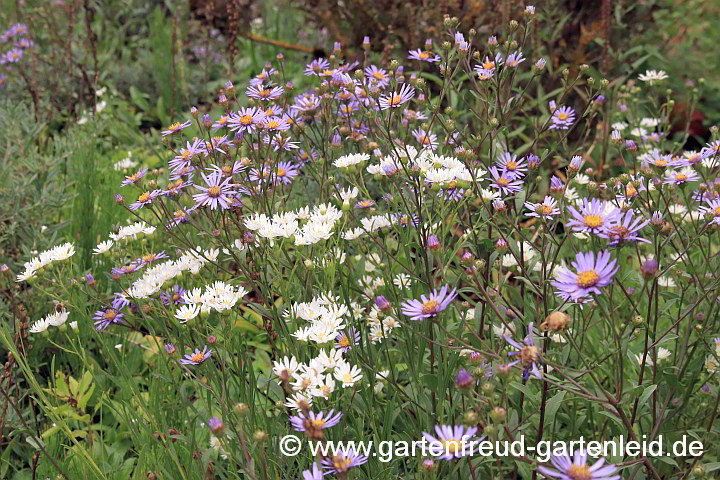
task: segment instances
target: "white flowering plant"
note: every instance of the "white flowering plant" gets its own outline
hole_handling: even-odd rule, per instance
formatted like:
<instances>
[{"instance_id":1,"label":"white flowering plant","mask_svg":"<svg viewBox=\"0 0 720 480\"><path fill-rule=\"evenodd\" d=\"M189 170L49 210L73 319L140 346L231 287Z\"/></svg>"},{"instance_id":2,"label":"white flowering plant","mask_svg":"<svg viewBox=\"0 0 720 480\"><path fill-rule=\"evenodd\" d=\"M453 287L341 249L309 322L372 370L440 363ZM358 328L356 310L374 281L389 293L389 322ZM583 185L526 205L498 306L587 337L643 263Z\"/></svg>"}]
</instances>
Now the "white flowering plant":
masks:
<instances>
[{"instance_id":1,"label":"white flowering plant","mask_svg":"<svg viewBox=\"0 0 720 480\"><path fill-rule=\"evenodd\" d=\"M374 64L367 38L364 58L348 60L337 43L330 58L313 60L304 71L316 87L299 93L285 76L283 55L240 88L229 81L218 95L216 115L193 108L188 118L162 131L167 167L151 171L141 166L118 186L117 204L135 218L97 243L89 273L73 263L73 244L61 245L30 259L15 280L57 301L52 313L21 324L41 353L55 348L80 359L85 371L71 373L99 384L75 418L58 410L75 398L44 394L35 369L6 330L2 339L24 372L47 421L32 437L55 442L57 453L39 445L47 470L92 472L98 479L112 477L93 449L109 429L122 429L132 445L135 475L156 478L408 478L554 477L572 480L705 477L717 468L718 390L719 318L720 139L716 127L701 151L683 151L689 130L670 125L674 94L662 88L666 73L653 71L611 82L586 66L559 66L531 56L535 8L528 6L522 20L512 20L504 38L479 39L475 31L461 32L456 19L446 18L447 37L409 52L407 59ZM584 451L541 459L534 453L482 456L464 449L465 441L576 441L662 440L665 448L686 434L704 444L703 454L655 458L615 452L591 466ZM305 442L422 441L440 444L441 455L417 452L383 459L355 448L314 455ZM293 433L304 449L289 456L281 440ZM98 419L88 424L84 409L90 405Z\"/></svg>"}]
</instances>

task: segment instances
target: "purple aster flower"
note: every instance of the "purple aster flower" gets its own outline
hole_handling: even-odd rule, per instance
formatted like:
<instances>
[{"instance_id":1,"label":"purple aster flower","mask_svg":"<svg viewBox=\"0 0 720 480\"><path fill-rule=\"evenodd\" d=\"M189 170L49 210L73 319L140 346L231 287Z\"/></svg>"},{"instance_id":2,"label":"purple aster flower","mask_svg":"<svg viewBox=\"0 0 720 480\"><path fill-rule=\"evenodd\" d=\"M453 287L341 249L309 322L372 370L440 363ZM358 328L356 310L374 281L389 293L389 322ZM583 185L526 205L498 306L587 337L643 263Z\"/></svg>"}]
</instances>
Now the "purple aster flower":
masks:
<instances>
[{"instance_id":1,"label":"purple aster flower","mask_svg":"<svg viewBox=\"0 0 720 480\"><path fill-rule=\"evenodd\" d=\"M375 303L377 307L380 311L386 311L390 309L391 308L391 304L387 299L385 296L379 295L380 296L376 296Z\"/></svg>"},{"instance_id":2,"label":"purple aster flower","mask_svg":"<svg viewBox=\"0 0 720 480\"><path fill-rule=\"evenodd\" d=\"M202 351L196 348L194 354L185 354L183 359L180 359L180 363L184 365L199 365L212 356L212 349L208 350L207 345L205 345Z\"/></svg>"},{"instance_id":3,"label":"purple aster flower","mask_svg":"<svg viewBox=\"0 0 720 480\"><path fill-rule=\"evenodd\" d=\"M313 147L310 153L306 152L305 150L301 149L296 153L296 158L299 162L300 166L310 162L311 161L316 158L318 154L316 149Z\"/></svg>"},{"instance_id":4,"label":"purple aster flower","mask_svg":"<svg viewBox=\"0 0 720 480\"><path fill-rule=\"evenodd\" d=\"M659 270L659 265L658 261L653 258L651 258L644 261L640 267L642 273L645 278L652 278L656 276Z\"/></svg>"},{"instance_id":5,"label":"purple aster flower","mask_svg":"<svg viewBox=\"0 0 720 480\"><path fill-rule=\"evenodd\" d=\"M421 300L411 299L406 301L401 304L403 314L410 317L411 320L416 321L434 317L440 312L446 309L450 303L454 300L457 295L455 288L448 293L448 285L444 285L439 292L435 289L428 296L422 295Z\"/></svg>"},{"instance_id":6,"label":"purple aster flower","mask_svg":"<svg viewBox=\"0 0 720 480\"><path fill-rule=\"evenodd\" d=\"M169 168L174 172L191 166L193 159L197 156L204 152L204 141L195 137L192 142L186 142L186 148L181 148L179 155L177 155L171 160L168 163Z\"/></svg>"},{"instance_id":7,"label":"purple aster flower","mask_svg":"<svg viewBox=\"0 0 720 480\"><path fill-rule=\"evenodd\" d=\"M588 455L582 450L575 453L573 462L568 455L564 454L559 456L555 455L551 455L551 463L555 469L551 469L543 466L536 467L540 473L549 478L554 478L562 480L619 480L621 475L611 475L616 472L616 466L611 464L605 465L605 460L601 458L598 462L591 466L587 464Z\"/></svg>"},{"instance_id":8,"label":"purple aster flower","mask_svg":"<svg viewBox=\"0 0 720 480\"><path fill-rule=\"evenodd\" d=\"M493 166L488 169L494 180L490 185L492 187L500 190L503 195L508 195L522 190L523 181L511 179L503 172L498 172L497 167Z\"/></svg>"},{"instance_id":9,"label":"purple aster flower","mask_svg":"<svg viewBox=\"0 0 720 480\"><path fill-rule=\"evenodd\" d=\"M497 67L503 64L503 60L502 55L498 52L493 60L486 56L482 63L478 64L474 68L477 73L484 72L491 76Z\"/></svg>"},{"instance_id":10,"label":"purple aster flower","mask_svg":"<svg viewBox=\"0 0 720 480\"><path fill-rule=\"evenodd\" d=\"M120 310L131 304L125 293L119 292L113 293L114 297L111 303L112 308L116 310Z\"/></svg>"},{"instance_id":11,"label":"purple aster flower","mask_svg":"<svg viewBox=\"0 0 720 480\"><path fill-rule=\"evenodd\" d=\"M422 120L428 119L427 118L427 116L422 112L417 111L409 109L406 108L403 113L404 118L409 121Z\"/></svg>"},{"instance_id":12,"label":"purple aster flower","mask_svg":"<svg viewBox=\"0 0 720 480\"><path fill-rule=\"evenodd\" d=\"M262 128L267 131L284 131L290 129L290 124L285 120L281 117L278 116L274 117L264 117L262 125Z\"/></svg>"},{"instance_id":13,"label":"purple aster flower","mask_svg":"<svg viewBox=\"0 0 720 480\"><path fill-rule=\"evenodd\" d=\"M161 292L160 297L164 305L167 306L179 304L186 304L184 297L186 290L178 285L174 285L172 289L168 292Z\"/></svg>"},{"instance_id":14,"label":"purple aster flower","mask_svg":"<svg viewBox=\"0 0 720 480\"><path fill-rule=\"evenodd\" d=\"M313 462L312 470L307 470L303 471L303 480L323 480L324 472L318 468L317 464Z\"/></svg>"},{"instance_id":15,"label":"purple aster flower","mask_svg":"<svg viewBox=\"0 0 720 480\"><path fill-rule=\"evenodd\" d=\"M375 202L371 200L362 200L357 202L356 201L355 208L362 209L373 207L375 204Z\"/></svg>"},{"instance_id":16,"label":"purple aster flower","mask_svg":"<svg viewBox=\"0 0 720 480\"><path fill-rule=\"evenodd\" d=\"M213 434L218 435L223 433L225 427L224 423L221 418L215 417L209 418L207 423L209 427Z\"/></svg>"},{"instance_id":17,"label":"purple aster flower","mask_svg":"<svg viewBox=\"0 0 720 480\"><path fill-rule=\"evenodd\" d=\"M664 184L675 184L677 185L687 183L685 182L699 181L700 177L696 173L696 172L685 169L681 171L668 171L665 177Z\"/></svg>"},{"instance_id":18,"label":"purple aster flower","mask_svg":"<svg viewBox=\"0 0 720 480\"><path fill-rule=\"evenodd\" d=\"M539 167L542 161L539 156L532 154L530 154L523 158L526 160L527 164L530 169L534 169Z\"/></svg>"},{"instance_id":19,"label":"purple aster flower","mask_svg":"<svg viewBox=\"0 0 720 480\"><path fill-rule=\"evenodd\" d=\"M720 225L720 199L715 199L713 200L706 200L707 207L704 205L699 207L698 210L704 215L708 215L712 216L712 220L709 222Z\"/></svg>"},{"instance_id":20,"label":"purple aster flower","mask_svg":"<svg viewBox=\"0 0 720 480\"><path fill-rule=\"evenodd\" d=\"M94 325L97 331L101 331L107 329L110 325L118 323L124 323L123 316L124 318L124 314L112 308L105 308L105 309L96 311L92 319L95 320Z\"/></svg>"},{"instance_id":21,"label":"purple aster flower","mask_svg":"<svg viewBox=\"0 0 720 480\"><path fill-rule=\"evenodd\" d=\"M137 210L149 204L163 192L163 191L158 189L151 192L147 191L141 194L135 202L129 206L130 210Z\"/></svg>"},{"instance_id":22,"label":"purple aster flower","mask_svg":"<svg viewBox=\"0 0 720 480\"><path fill-rule=\"evenodd\" d=\"M268 143L273 147L273 151L277 152L277 151L281 150L290 151L294 149L298 149L300 145L296 142L292 141L290 136L275 135L271 138L267 134L264 138L264 141L267 145Z\"/></svg>"},{"instance_id":23,"label":"purple aster flower","mask_svg":"<svg viewBox=\"0 0 720 480\"><path fill-rule=\"evenodd\" d=\"M412 99L415 93L415 89L408 83L403 83L398 92L393 92L388 95L380 96L379 103L381 110L386 110L390 108L398 108Z\"/></svg>"},{"instance_id":24,"label":"purple aster flower","mask_svg":"<svg viewBox=\"0 0 720 480\"><path fill-rule=\"evenodd\" d=\"M604 230L607 222L615 218L621 212L614 208L608 213L605 212L612 207L606 202L593 198L589 203L587 198L584 198L582 207L579 212L573 206L568 206L568 210L574 218L570 218L566 226L572 227L572 231L598 234Z\"/></svg>"},{"instance_id":25,"label":"purple aster flower","mask_svg":"<svg viewBox=\"0 0 720 480\"><path fill-rule=\"evenodd\" d=\"M563 194L565 190L565 183L561 179L554 175L552 176L550 183L549 190L551 194Z\"/></svg>"},{"instance_id":26,"label":"purple aster flower","mask_svg":"<svg viewBox=\"0 0 720 480\"><path fill-rule=\"evenodd\" d=\"M525 206L530 212L526 214L531 217L544 218L549 218L555 215L559 215L561 213L559 208L557 208L557 202L552 196L545 196L543 203L537 203L525 202Z\"/></svg>"},{"instance_id":27,"label":"purple aster flower","mask_svg":"<svg viewBox=\"0 0 720 480\"><path fill-rule=\"evenodd\" d=\"M511 367L517 364L521 364L524 368L523 375L523 380L527 381L531 372L537 378L542 378L542 372L538 366L542 364L540 358L540 350L535 343L532 331L533 325L531 321L528 325L528 333L521 344L512 339L509 335L505 334L504 338L509 344L518 349L517 351L509 352L507 356L512 356L519 355L519 359L509 363L508 366Z\"/></svg>"},{"instance_id":28,"label":"purple aster flower","mask_svg":"<svg viewBox=\"0 0 720 480\"><path fill-rule=\"evenodd\" d=\"M614 246L624 242L633 242L637 241L647 243L652 243L648 240L637 236L637 233L650 222L642 217L636 217L633 222L633 210L631 209L624 213L614 217L606 222L605 227L602 231L598 233L598 237L610 239L609 245Z\"/></svg>"},{"instance_id":29,"label":"purple aster flower","mask_svg":"<svg viewBox=\"0 0 720 480\"><path fill-rule=\"evenodd\" d=\"M504 153L500 154L496 162L497 166L500 168L504 176L510 180L518 180L523 178L528 168L524 162L524 158L517 162L517 156L505 151Z\"/></svg>"},{"instance_id":30,"label":"purple aster flower","mask_svg":"<svg viewBox=\"0 0 720 480\"><path fill-rule=\"evenodd\" d=\"M194 186L204 193L194 194L193 198L198 206L209 206L213 210L217 209L219 204L221 209L228 209L233 197L238 193L231 188L236 185L230 183L233 177L228 177L223 180L223 176L216 172L206 176L203 172L201 175L205 181L207 187L196 185Z\"/></svg>"},{"instance_id":31,"label":"purple aster flower","mask_svg":"<svg viewBox=\"0 0 720 480\"><path fill-rule=\"evenodd\" d=\"M257 84L259 85L248 86L246 93L248 97L253 98L259 100L274 100L283 94L283 88L278 86L273 87L269 86L266 87L262 84Z\"/></svg>"},{"instance_id":32,"label":"purple aster flower","mask_svg":"<svg viewBox=\"0 0 720 480\"><path fill-rule=\"evenodd\" d=\"M505 66L509 68L516 68L521 63L525 61L522 51L517 51L510 54L505 61Z\"/></svg>"},{"instance_id":33,"label":"purple aster flower","mask_svg":"<svg viewBox=\"0 0 720 480\"><path fill-rule=\"evenodd\" d=\"M318 76L322 72L326 70L330 67L329 61L324 58L320 58L314 60L306 66L304 73L307 76Z\"/></svg>"},{"instance_id":34,"label":"purple aster flower","mask_svg":"<svg viewBox=\"0 0 720 480\"><path fill-rule=\"evenodd\" d=\"M171 125L167 128L167 130L162 131L162 136L166 136L174 134L186 128L191 125L191 120L187 120L187 121L182 123L178 122Z\"/></svg>"},{"instance_id":35,"label":"purple aster flower","mask_svg":"<svg viewBox=\"0 0 720 480\"><path fill-rule=\"evenodd\" d=\"M233 165L224 165L221 167L213 164L211 167L213 171L225 177L230 177L234 175L239 174L247 168L247 164L239 160L236 160Z\"/></svg>"},{"instance_id":36,"label":"purple aster flower","mask_svg":"<svg viewBox=\"0 0 720 480\"><path fill-rule=\"evenodd\" d=\"M144 177L148 170L147 168L143 168L132 175L130 176L126 176L126 179L121 183L121 187L128 186L126 185L134 184L141 180Z\"/></svg>"},{"instance_id":37,"label":"purple aster flower","mask_svg":"<svg viewBox=\"0 0 720 480\"><path fill-rule=\"evenodd\" d=\"M338 424L343 415L340 411L336 413L331 409L326 414L322 411L317 414L311 411L307 412L307 416L303 413L290 417L290 422L294 430L300 432L304 432L311 438L319 439L317 437L322 438L322 430L329 428Z\"/></svg>"},{"instance_id":38,"label":"purple aster flower","mask_svg":"<svg viewBox=\"0 0 720 480\"><path fill-rule=\"evenodd\" d=\"M412 131L412 133L416 140L424 147L429 148L434 151L438 147L437 138L435 134L427 132L423 129L416 129Z\"/></svg>"},{"instance_id":39,"label":"purple aster flower","mask_svg":"<svg viewBox=\"0 0 720 480\"><path fill-rule=\"evenodd\" d=\"M420 221L418 216L415 214L408 214L398 213L393 215L393 223L403 228L411 226L415 227L419 225Z\"/></svg>"},{"instance_id":40,"label":"purple aster flower","mask_svg":"<svg viewBox=\"0 0 720 480\"><path fill-rule=\"evenodd\" d=\"M473 453L473 441L480 441L482 438L475 440L473 438L477 431L477 427L467 427L460 425L456 426L450 425L436 425L435 428L436 437L426 432L422 432L424 439L430 443L430 448L433 455L443 453L436 458L447 460L451 460L455 458L460 458Z\"/></svg>"},{"instance_id":41,"label":"purple aster flower","mask_svg":"<svg viewBox=\"0 0 720 480\"><path fill-rule=\"evenodd\" d=\"M257 128L263 121L266 115L264 111L256 107L243 107L237 112L230 114L227 124L231 132L236 132L236 134L247 133L251 134L255 132Z\"/></svg>"},{"instance_id":42,"label":"purple aster flower","mask_svg":"<svg viewBox=\"0 0 720 480\"><path fill-rule=\"evenodd\" d=\"M273 182L277 184L280 183L287 184L292 183L294 177L296 177L299 173L298 166L290 162L286 161L284 162L280 162L276 167L273 176Z\"/></svg>"},{"instance_id":43,"label":"purple aster flower","mask_svg":"<svg viewBox=\"0 0 720 480\"><path fill-rule=\"evenodd\" d=\"M292 108L305 112L309 112L317 109L320 105L320 98L312 92L310 92L297 97L295 98L295 104Z\"/></svg>"},{"instance_id":44,"label":"purple aster flower","mask_svg":"<svg viewBox=\"0 0 720 480\"><path fill-rule=\"evenodd\" d=\"M364 73L366 78L367 78L373 83L381 87L387 86L389 83L389 78L386 70L379 68L374 65L365 68Z\"/></svg>"},{"instance_id":45,"label":"purple aster flower","mask_svg":"<svg viewBox=\"0 0 720 480\"><path fill-rule=\"evenodd\" d=\"M176 352L176 348L173 344L169 343L164 345L164 350L169 354L173 354Z\"/></svg>"},{"instance_id":46,"label":"purple aster flower","mask_svg":"<svg viewBox=\"0 0 720 480\"><path fill-rule=\"evenodd\" d=\"M409 51L408 59L420 61L424 61L430 63L440 62L441 58L440 56L429 50L418 49Z\"/></svg>"},{"instance_id":47,"label":"purple aster flower","mask_svg":"<svg viewBox=\"0 0 720 480\"><path fill-rule=\"evenodd\" d=\"M324 459L322 463L327 474L331 473L336 475L339 478L343 478L351 468L367 463L368 458L358 453L352 449L347 449L334 455L333 457Z\"/></svg>"},{"instance_id":48,"label":"purple aster flower","mask_svg":"<svg viewBox=\"0 0 720 480\"><path fill-rule=\"evenodd\" d=\"M229 116L227 115L222 115L217 121L212 124L212 129L215 130L226 127L228 124Z\"/></svg>"},{"instance_id":49,"label":"purple aster flower","mask_svg":"<svg viewBox=\"0 0 720 480\"><path fill-rule=\"evenodd\" d=\"M356 345L360 343L360 333L353 328L350 328L348 334L344 332L340 332L335 338L336 342L336 348L340 350L344 353L352 349Z\"/></svg>"},{"instance_id":50,"label":"purple aster flower","mask_svg":"<svg viewBox=\"0 0 720 480\"><path fill-rule=\"evenodd\" d=\"M576 113L573 108L565 106L561 106L553 111L551 119L552 124L550 125L549 129L557 129L566 130L572 125L575 120Z\"/></svg>"},{"instance_id":51,"label":"purple aster flower","mask_svg":"<svg viewBox=\"0 0 720 480\"><path fill-rule=\"evenodd\" d=\"M616 260L612 259L609 251L605 250L596 254L592 252L580 252L576 254L576 260L571 265L577 271L564 270L559 273L556 279L550 283L558 289L558 294L563 293L568 295L574 301L590 297L590 293L601 294L601 288L610 284L619 267L616 266Z\"/></svg>"}]
</instances>

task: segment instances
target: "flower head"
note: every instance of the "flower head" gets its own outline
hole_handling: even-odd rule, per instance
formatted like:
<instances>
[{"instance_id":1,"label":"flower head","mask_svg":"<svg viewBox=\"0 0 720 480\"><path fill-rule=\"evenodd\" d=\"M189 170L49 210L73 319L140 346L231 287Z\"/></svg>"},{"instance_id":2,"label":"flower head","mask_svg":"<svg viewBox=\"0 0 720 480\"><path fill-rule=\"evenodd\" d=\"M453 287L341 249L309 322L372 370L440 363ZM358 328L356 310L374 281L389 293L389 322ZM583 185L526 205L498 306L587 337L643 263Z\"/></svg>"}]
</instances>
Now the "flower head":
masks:
<instances>
[{"instance_id":1,"label":"flower head","mask_svg":"<svg viewBox=\"0 0 720 480\"><path fill-rule=\"evenodd\" d=\"M456 426L450 425L437 425L435 428L436 437L424 431L423 436L430 444L430 448L435 452L440 454L437 458L446 460L450 460L463 457L472 453L472 446L477 429L476 427L467 427L460 425Z\"/></svg>"},{"instance_id":2,"label":"flower head","mask_svg":"<svg viewBox=\"0 0 720 480\"><path fill-rule=\"evenodd\" d=\"M428 296L422 295L421 300L411 299L406 301L401 304L403 314L410 317L410 319L416 321L434 317L440 312L446 309L450 303L457 297L456 288L448 293L448 286L444 285L439 292L435 289Z\"/></svg>"},{"instance_id":3,"label":"flower head","mask_svg":"<svg viewBox=\"0 0 720 480\"><path fill-rule=\"evenodd\" d=\"M614 465L605 465L605 460L601 459L592 466L587 465L587 456L586 452L581 450L575 453L573 461L567 454L559 455L551 455L551 462L554 468L552 469L542 466L537 467L540 473L549 478L553 478L561 480L618 480L622 477L619 475L612 475L617 470Z\"/></svg>"},{"instance_id":4,"label":"flower head","mask_svg":"<svg viewBox=\"0 0 720 480\"><path fill-rule=\"evenodd\" d=\"M519 356L519 359L509 363L508 366L513 366L520 363L524 368L523 373L523 379L528 380L531 371L536 378L542 378L542 372L538 366L541 365L540 356L540 350L536 345L532 333L533 324L531 321L528 325L528 333L521 344L512 339L508 334L504 334L504 339L511 345L518 349L517 351L509 352L507 356Z\"/></svg>"},{"instance_id":5,"label":"flower head","mask_svg":"<svg viewBox=\"0 0 720 480\"><path fill-rule=\"evenodd\" d=\"M212 356L212 350L208 350L207 344L202 351L196 348L194 354L185 354L184 358L180 359L180 363L184 365L199 365Z\"/></svg>"},{"instance_id":6,"label":"flower head","mask_svg":"<svg viewBox=\"0 0 720 480\"><path fill-rule=\"evenodd\" d=\"M577 272L573 272L568 269L562 270L551 283L558 289L557 295L564 295L573 301L579 301L589 297L591 293L602 294L600 289L610 284L618 268L615 261L606 249L596 255L592 252L579 252L571 265Z\"/></svg>"}]
</instances>

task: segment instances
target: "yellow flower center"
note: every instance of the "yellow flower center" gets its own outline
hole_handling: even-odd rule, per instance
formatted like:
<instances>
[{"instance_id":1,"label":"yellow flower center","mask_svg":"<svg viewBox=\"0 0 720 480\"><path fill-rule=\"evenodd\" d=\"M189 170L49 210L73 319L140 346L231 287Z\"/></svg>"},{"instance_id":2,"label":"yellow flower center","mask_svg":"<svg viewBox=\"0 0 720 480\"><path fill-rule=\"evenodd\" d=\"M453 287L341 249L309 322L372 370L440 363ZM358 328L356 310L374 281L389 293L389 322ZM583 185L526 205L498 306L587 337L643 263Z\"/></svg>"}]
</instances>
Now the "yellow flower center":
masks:
<instances>
[{"instance_id":1,"label":"yellow flower center","mask_svg":"<svg viewBox=\"0 0 720 480\"><path fill-rule=\"evenodd\" d=\"M531 364L537 360L539 353L539 349L534 346L525 346L520 354L521 360L524 364Z\"/></svg>"},{"instance_id":2,"label":"yellow flower center","mask_svg":"<svg viewBox=\"0 0 720 480\"><path fill-rule=\"evenodd\" d=\"M191 361L195 363L200 363L204 361L205 357L203 353L201 352L195 352L190 358Z\"/></svg>"},{"instance_id":3,"label":"yellow flower center","mask_svg":"<svg viewBox=\"0 0 720 480\"><path fill-rule=\"evenodd\" d=\"M345 373L344 375L343 373L342 381L345 383L353 383L353 378L351 374L349 373Z\"/></svg>"},{"instance_id":4,"label":"yellow flower center","mask_svg":"<svg viewBox=\"0 0 720 480\"><path fill-rule=\"evenodd\" d=\"M637 194L637 190L636 189L632 184L628 184L626 187L626 196L628 197L632 197L636 195Z\"/></svg>"},{"instance_id":5,"label":"yellow flower center","mask_svg":"<svg viewBox=\"0 0 720 480\"><path fill-rule=\"evenodd\" d=\"M275 121L271 121L267 123L266 127L270 129L274 129L278 127L279 126L279 122Z\"/></svg>"},{"instance_id":6,"label":"yellow flower center","mask_svg":"<svg viewBox=\"0 0 720 480\"><path fill-rule=\"evenodd\" d=\"M483 63L483 69L488 70L489 70L495 67L495 62L493 61L487 61Z\"/></svg>"},{"instance_id":7,"label":"yellow flower center","mask_svg":"<svg viewBox=\"0 0 720 480\"><path fill-rule=\"evenodd\" d=\"M462 440L452 438L448 439L440 440L443 447L444 451L450 454L456 454L462 450Z\"/></svg>"},{"instance_id":8,"label":"yellow flower center","mask_svg":"<svg viewBox=\"0 0 720 480\"><path fill-rule=\"evenodd\" d=\"M221 192L221 188L218 186L212 186L210 187L209 187L207 192L210 197L216 198L220 196Z\"/></svg>"},{"instance_id":9,"label":"yellow flower center","mask_svg":"<svg viewBox=\"0 0 720 480\"><path fill-rule=\"evenodd\" d=\"M563 112L559 112L555 114L557 118L562 121L566 120L570 117L569 116L567 113Z\"/></svg>"},{"instance_id":10,"label":"yellow flower center","mask_svg":"<svg viewBox=\"0 0 720 480\"><path fill-rule=\"evenodd\" d=\"M431 52L427 51L424 51L419 54L419 58L424 60L428 59L432 55Z\"/></svg>"},{"instance_id":11,"label":"yellow flower center","mask_svg":"<svg viewBox=\"0 0 720 480\"><path fill-rule=\"evenodd\" d=\"M311 422L312 427L317 428L322 428L325 424L325 420L321 418L318 419L312 420L311 420L310 424Z\"/></svg>"},{"instance_id":12,"label":"yellow flower center","mask_svg":"<svg viewBox=\"0 0 720 480\"><path fill-rule=\"evenodd\" d=\"M699 154L694 154L687 157L687 159L688 163L692 164L696 163L701 160L701 155Z\"/></svg>"},{"instance_id":13,"label":"yellow flower center","mask_svg":"<svg viewBox=\"0 0 720 480\"><path fill-rule=\"evenodd\" d=\"M348 338L347 337L343 337L338 341L338 345L342 348L346 348L350 346L350 343Z\"/></svg>"},{"instance_id":14,"label":"yellow flower center","mask_svg":"<svg viewBox=\"0 0 720 480\"><path fill-rule=\"evenodd\" d=\"M669 162L667 160L663 159L658 159L657 161L656 159L655 165L658 167L663 167L667 166Z\"/></svg>"},{"instance_id":15,"label":"yellow flower center","mask_svg":"<svg viewBox=\"0 0 720 480\"><path fill-rule=\"evenodd\" d=\"M593 474L589 471L589 467L586 465L578 465L573 464L569 468L567 472L567 476L574 480L591 480Z\"/></svg>"},{"instance_id":16,"label":"yellow flower center","mask_svg":"<svg viewBox=\"0 0 720 480\"><path fill-rule=\"evenodd\" d=\"M586 288L594 286L598 281L599 277L595 270L593 269L578 273L576 279L576 285L582 288Z\"/></svg>"},{"instance_id":17,"label":"yellow flower center","mask_svg":"<svg viewBox=\"0 0 720 480\"><path fill-rule=\"evenodd\" d=\"M110 320L111 321L115 319L117 315L115 311L113 310L109 310L105 312L103 316L106 320Z\"/></svg>"},{"instance_id":18,"label":"yellow flower center","mask_svg":"<svg viewBox=\"0 0 720 480\"><path fill-rule=\"evenodd\" d=\"M277 175L278 177L282 177L286 175L286 170L283 168L278 168L277 171Z\"/></svg>"},{"instance_id":19,"label":"yellow flower center","mask_svg":"<svg viewBox=\"0 0 720 480\"><path fill-rule=\"evenodd\" d=\"M380 71L375 71L372 76L376 79L381 81L385 79L385 74L384 74Z\"/></svg>"},{"instance_id":20,"label":"yellow flower center","mask_svg":"<svg viewBox=\"0 0 720 480\"><path fill-rule=\"evenodd\" d=\"M147 254L142 257L144 262L149 262L154 260L155 258L155 254Z\"/></svg>"},{"instance_id":21,"label":"yellow flower center","mask_svg":"<svg viewBox=\"0 0 720 480\"><path fill-rule=\"evenodd\" d=\"M168 127L168 130L173 131L174 131L178 130L181 126L182 124L178 122L174 123Z\"/></svg>"},{"instance_id":22,"label":"yellow flower center","mask_svg":"<svg viewBox=\"0 0 720 480\"><path fill-rule=\"evenodd\" d=\"M502 187L508 186L509 184L509 180L504 177L498 177L496 180L496 184Z\"/></svg>"},{"instance_id":23,"label":"yellow flower center","mask_svg":"<svg viewBox=\"0 0 720 480\"><path fill-rule=\"evenodd\" d=\"M420 139L419 139L421 143L426 145L429 144L430 144L430 140L429 136L425 135L425 136L420 137Z\"/></svg>"},{"instance_id":24,"label":"yellow flower center","mask_svg":"<svg viewBox=\"0 0 720 480\"><path fill-rule=\"evenodd\" d=\"M585 215L583 221L584 225L591 228L597 228L601 227L604 223L604 217L599 215Z\"/></svg>"},{"instance_id":25,"label":"yellow flower center","mask_svg":"<svg viewBox=\"0 0 720 480\"><path fill-rule=\"evenodd\" d=\"M174 217L177 219L185 218L185 212L182 210L176 210L174 213Z\"/></svg>"},{"instance_id":26,"label":"yellow flower center","mask_svg":"<svg viewBox=\"0 0 720 480\"><path fill-rule=\"evenodd\" d=\"M720 206L714 209L714 216L720 216Z\"/></svg>"},{"instance_id":27,"label":"yellow flower center","mask_svg":"<svg viewBox=\"0 0 720 480\"><path fill-rule=\"evenodd\" d=\"M345 458L340 457L342 456L334 456L333 459L333 466L337 472L347 472L349 469L353 459Z\"/></svg>"},{"instance_id":28,"label":"yellow flower center","mask_svg":"<svg viewBox=\"0 0 720 480\"><path fill-rule=\"evenodd\" d=\"M139 196L138 199L139 202L145 202L149 200L150 194L149 192L145 192Z\"/></svg>"},{"instance_id":29,"label":"yellow flower center","mask_svg":"<svg viewBox=\"0 0 720 480\"><path fill-rule=\"evenodd\" d=\"M400 95L396 94L395 94L388 100L389 105L395 106L396 105L400 105L402 102L402 98Z\"/></svg>"},{"instance_id":30,"label":"yellow flower center","mask_svg":"<svg viewBox=\"0 0 720 480\"><path fill-rule=\"evenodd\" d=\"M517 169L517 163L514 161L509 161L508 163L507 161L506 168L508 170L513 170L513 171Z\"/></svg>"},{"instance_id":31,"label":"yellow flower center","mask_svg":"<svg viewBox=\"0 0 720 480\"><path fill-rule=\"evenodd\" d=\"M545 205L540 205L537 210L537 212L543 215L550 215L553 209L551 206Z\"/></svg>"},{"instance_id":32,"label":"yellow flower center","mask_svg":"<svg viewBox=\"0 0 720 480\"><path fill-rule=\"evenodd\" d=\"M688 176L684 174L676 174L675 177L676 181L680 182L685 181L687 180Z\"/></svg>"},{"instance_id":33,"label":"yellow flower center","mask_svg":"<svg viewBox=\"0 0 720 480\"><path fill-rule=\"evenodd\" d=\"M609 236L612 238L623 239L628 235L629 231L629 229L623 226L619 225L618 226L614 226L610 228Z\"/></svg>"},{"instance_id":34,"label":"yellow flower center","mask_svg":"<svg viewBox=\"0 0 720 480\"><path fill-rule=\"evenodd\" d=\"M220 125L224 125L227 121L228 120L228 116L223 116L219 118L218 122Z\"/></svg>"},{"instance_id":35,"label":"yellow flower center","mask_svg":"<svg viewBox=\"0 0 720 480\"><path fill-rule=\"evenodd\" d=\"M428 300L428 301L424 303L423 308L422 310L423 314L433 314L437 312L438 302L435 300Z\"/></svg>"},{"instance_id":36,"label":"yellow flower center","mask_svg":"<svg viewBox=\"0 0 720 480\"><path fill-rule=\"evenodd\" d=\"M223 166L222 169L223 174L226 176L228 176L232 174L232 167L230 166Z\"/></svg>"}]
</instances>

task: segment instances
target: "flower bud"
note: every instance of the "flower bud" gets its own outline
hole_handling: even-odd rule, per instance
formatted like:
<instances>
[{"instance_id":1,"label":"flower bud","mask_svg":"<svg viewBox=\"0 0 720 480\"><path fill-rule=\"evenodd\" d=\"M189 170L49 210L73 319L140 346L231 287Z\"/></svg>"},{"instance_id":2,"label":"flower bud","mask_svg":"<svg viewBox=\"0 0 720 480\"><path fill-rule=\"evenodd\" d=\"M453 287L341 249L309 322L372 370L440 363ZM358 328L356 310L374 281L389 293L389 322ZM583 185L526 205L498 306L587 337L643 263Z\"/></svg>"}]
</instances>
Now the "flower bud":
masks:
<instances>
[{"instance_id":1,"label":"flower bud","mask_svg":"<svg viewBox=\"0 0 720 480\"><path fill-rule=\"evenodd\" d=\"M490 415L491 418L494 423L502 423L506 420L507 412L504 408L497 406L491 410Z\"/></svg>"}]
</instances>

